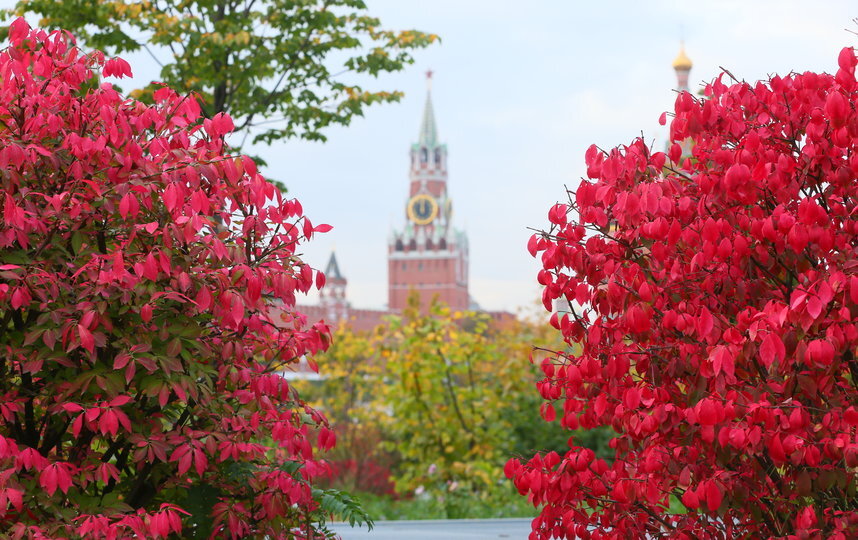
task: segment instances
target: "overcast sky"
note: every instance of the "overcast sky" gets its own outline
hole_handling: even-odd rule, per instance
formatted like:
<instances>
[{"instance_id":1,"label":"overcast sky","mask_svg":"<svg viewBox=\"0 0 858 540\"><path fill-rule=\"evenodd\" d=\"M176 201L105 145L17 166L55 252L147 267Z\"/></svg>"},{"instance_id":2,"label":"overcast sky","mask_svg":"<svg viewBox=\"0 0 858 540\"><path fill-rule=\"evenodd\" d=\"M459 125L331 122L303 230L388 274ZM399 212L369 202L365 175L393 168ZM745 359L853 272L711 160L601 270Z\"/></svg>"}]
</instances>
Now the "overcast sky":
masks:
<instances>
[{"instance_id":1,"label":"overcast sky","mask_svg":"<svg viewBox=\"0 0 858 540\"><path fill-rule=\"evenodd\" d=\"M355 307L383 307L387 300L387 240L392 227L402 227L408 184L408 149L417 136L425 95L425 70L434 70L433 98L440 137L449 147L449 192L455 204L454 224L466 230L470 241L470 293L484 308L514 310L535 305L539 294L535 279L538 266L525 249L530 227L543 227L549 206L565 197L564 184L573 189L584 172L583 153L592 142L606 148L627 143L642 133L662 149L666 130L657 125L659 114L673 106L675 78L671 65L683 38L694 65L690 79L693 87L716 76L721 65L742 79L757 80L773 73L810 70L834 72L839 48L856 45L858 4L843 1L767 0L580 2L556 0L367 0L370 13L380 18L385 28L415 28L440 35L442 42L416 54L416 63L404 72L369 83L373 88L402 90L407 94L402 103L371 108L349 127L328 130L328 143L284 142L251 150L269 161L268 175L284 182L315 223L330 223L335 229L304 247L305 259L322 269L335 245L340 268L348 280L348 296ZM135 55L130 59L138 78L158 78L146 56Z\"/></svg>"},{"instance_id":2,"label":"overcast sky","mask_svg":"<svg viewBox=\"0 0 858 540\"><path fill-rule=\"evenodd\" d=\"M564 185L574 187L584 172L583 153L592 142L606 148L627 143L641 132L661 149L667 131L656 123L661 112L673 107L675 78L671 65L683 38L694 65L690 78L693 87L716 76L721 65L745 80L757 80L773 73L810 70L834 72L840 47L856 45L854 17L858 16L858 5L849 2L767 1L690 1L604 2L476 0L368 0L369 9L389 28L415 28L441 35L442 43L416 54L416 63L403 74L385 77L378 86L406 91L406 98L399 104L372 109L346 129L332 130L326 144L290 142L263 150L273 172L301 201L314 222L328 222L336 228L306 247L306 259L322 267L334 245L342 271L349 280L348 296L355 307L382 307L386 301L386 259L388 231L403 224L408 182L408 149L416 139L425 95L425 70L434 70L433 100L441 139L448 144L450 165L449 192L454 200L456 224L467 231L470 241L471 294L484 308L513 310L534 304L539 293L534 279L539 266L526 252L527 227L543 227L549 205L565 198Z\"/></svg>"}]
</instances>

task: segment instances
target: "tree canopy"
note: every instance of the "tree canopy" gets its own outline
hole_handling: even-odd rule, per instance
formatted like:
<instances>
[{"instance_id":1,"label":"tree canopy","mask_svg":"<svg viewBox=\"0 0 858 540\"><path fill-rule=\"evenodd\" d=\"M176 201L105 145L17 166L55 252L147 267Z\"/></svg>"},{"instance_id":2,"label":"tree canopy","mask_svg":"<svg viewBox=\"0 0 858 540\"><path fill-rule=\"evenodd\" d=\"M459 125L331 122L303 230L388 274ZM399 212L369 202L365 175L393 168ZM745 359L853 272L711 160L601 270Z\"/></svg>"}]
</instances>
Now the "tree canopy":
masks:
<instances>
[{"instance_id":1,"label":"tree canopy","mask_svg":"<svg viewBox=\"0 0 858 540\"><path fill-rule=\"evenodd\" d=\"M361 77L399 71L413 61L410 52L432 43L437 37L416 30L394 31L383 29L379 20L368 13L363 0L100 0L96 2L70 2L62 0L20 0L12 12L22 15L30 12L41 17L41 27L70 30L85 45L113 54L146 49L161 65L160 81L181 93L194 92L200 97L201 114L209 119L222 112L231 114L238 132L244 131L244 138L232 143L242 147L245 140L269 143L289 136L323 141L326 127L348 124L370 104L397 101L403 96L399 91L365 90L357 82ZM138 98L148 99L157 86L150 85Z\"/></svg>"}]
</instances>

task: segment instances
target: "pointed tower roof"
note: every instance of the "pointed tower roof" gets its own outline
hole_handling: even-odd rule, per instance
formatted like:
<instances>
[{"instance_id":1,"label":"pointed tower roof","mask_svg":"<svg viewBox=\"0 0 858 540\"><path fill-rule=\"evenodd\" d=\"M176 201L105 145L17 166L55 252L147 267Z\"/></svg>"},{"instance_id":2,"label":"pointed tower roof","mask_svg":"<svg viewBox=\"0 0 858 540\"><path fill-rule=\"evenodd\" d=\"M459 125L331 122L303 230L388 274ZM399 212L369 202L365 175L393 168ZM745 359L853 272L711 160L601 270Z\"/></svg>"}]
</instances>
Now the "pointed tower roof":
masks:
<instances>
[{"instance_id":1,"label":"pointed tower roof","mask_svg":"<svg viewBox=\"0 0 858 540\"><path fill-rule=\"evenodd\" d=\"M426 72L427 80L427 95L418 140L418 146L433 147L437 145L438 138L437 133L437 129L431 97L431 85L433 72L430 70Z\"/></svg>"},{"instance_id":2,"label":"pointed tower roof","mask_svg":"<svg viewBox=\"0 0 858 540\"><path fill-rule=\"evenodd\" d=\"M332 251L329 261L326 268L325 273L326 278L331 279L343 280L345 279L342 275L339 269L335 254L336 253Z\"/></svg>"},{"instance_id":3,"label":"pointed tower roof","mask_svg":"<svg viewBox=\"0 0 858 540\"><path fill-rule=\"evenodd\" d=\"M672 65L675 70L691 70L693 65L691 60L687 55L685 49L684 42L681 42L680 49L679 53L676 58L673 62Z\"/></svg>"}]
</instances>

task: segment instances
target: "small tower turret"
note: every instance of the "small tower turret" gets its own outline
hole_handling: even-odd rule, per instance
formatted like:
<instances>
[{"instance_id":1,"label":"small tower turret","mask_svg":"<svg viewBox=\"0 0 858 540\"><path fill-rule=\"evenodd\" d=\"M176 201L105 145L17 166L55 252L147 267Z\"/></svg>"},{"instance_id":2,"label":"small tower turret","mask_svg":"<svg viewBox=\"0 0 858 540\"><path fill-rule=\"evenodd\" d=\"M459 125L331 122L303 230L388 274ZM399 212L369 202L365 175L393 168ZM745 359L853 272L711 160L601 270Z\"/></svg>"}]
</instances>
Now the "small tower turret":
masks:
<instances>
[{"instance_id":1,"label":"small tower turret","mask_svg":"<svg viewBox=\"0 0 858 540\"><path fill-rule=\"evenodd\" d=\"M693 65L685 50L684 42L681 42L680 46L680 50L672 65L676 73L677 79L677 85L676 89L680 91L689 91L689 87L688 83L689 79L689 75Z\"/></svg>"},{"instance_id":2,"label":"small tower turret","mask_svg":"<svg viewBox=\"0 0 858 540\"><path fill-rule=\"evenodd\" d=\"M347 281L340 271L335 254L332 250L330 258L324 273L326 280L325 286L320 291L320 298L319 302L324 310L324 316L329 324L335 324L347 320L349 307L346 297L346 291Z\"/></svg>"}]
</instances>

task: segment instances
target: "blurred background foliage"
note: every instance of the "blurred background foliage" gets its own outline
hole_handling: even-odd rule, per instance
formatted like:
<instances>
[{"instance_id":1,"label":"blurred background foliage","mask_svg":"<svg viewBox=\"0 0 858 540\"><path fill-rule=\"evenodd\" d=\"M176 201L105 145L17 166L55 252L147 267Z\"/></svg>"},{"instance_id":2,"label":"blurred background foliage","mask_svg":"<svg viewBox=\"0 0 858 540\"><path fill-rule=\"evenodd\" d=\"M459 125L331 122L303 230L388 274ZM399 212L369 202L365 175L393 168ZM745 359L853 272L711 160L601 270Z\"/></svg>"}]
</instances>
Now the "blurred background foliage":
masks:
<instances>
[{"instance_id":1,"label":"blurred background foliage","mask_svg":"<svg viewBox=\"0 0 858 540\"><path fill-rule=\"evenodd\" d=\"M356 494L371 517L381 519L492 518L536 515L533 508L503 476L502 467L509 457L541 451L565 452L571 435L577 444L591 448L604 457L608 452L609 431L572 432L561 428L558 422L546 423L539 418L539 407L543 400L533 388L541 376L539 349L563 350L564 345L550 326L527 321L493 322L486 314L453 311L436 303L424 315L413 305L399 317L392 317L370 333L354 333L346 325L336 330L332 347L318 359L322 380L294 382L301 394L326 413L338 432L337 446L326 455L335 469L331 486Z\"/></svg>"}]
</instances>

